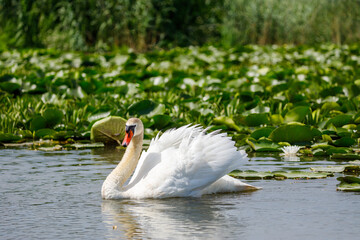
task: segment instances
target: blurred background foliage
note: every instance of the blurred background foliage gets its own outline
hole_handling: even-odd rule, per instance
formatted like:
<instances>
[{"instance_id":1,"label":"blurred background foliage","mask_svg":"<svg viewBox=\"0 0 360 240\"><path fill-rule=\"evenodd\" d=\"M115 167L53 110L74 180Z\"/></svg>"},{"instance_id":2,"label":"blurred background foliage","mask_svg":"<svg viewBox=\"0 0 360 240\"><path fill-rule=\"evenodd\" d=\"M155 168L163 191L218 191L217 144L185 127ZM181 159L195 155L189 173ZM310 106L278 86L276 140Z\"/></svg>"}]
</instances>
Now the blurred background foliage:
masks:
<instances>
[{"instance_id":1,"label":"blurred background foliage","mask_svg":"<svg viewBox=\"0 0 360 240\"><path fill-rule=\"evenodd\" d=\"M71 1L61 0L0 0L0 50L11 48L31 48L35 47L54 48L68 50L111 50L125 46L141 51L157 48L167 48L178 46L213 44L227 47L242 44L314 44L328 42L339 44L352 43L360 40L360 0L354 0L206 0L105 0L75 0Z\"/></svg>"}]
</instances>

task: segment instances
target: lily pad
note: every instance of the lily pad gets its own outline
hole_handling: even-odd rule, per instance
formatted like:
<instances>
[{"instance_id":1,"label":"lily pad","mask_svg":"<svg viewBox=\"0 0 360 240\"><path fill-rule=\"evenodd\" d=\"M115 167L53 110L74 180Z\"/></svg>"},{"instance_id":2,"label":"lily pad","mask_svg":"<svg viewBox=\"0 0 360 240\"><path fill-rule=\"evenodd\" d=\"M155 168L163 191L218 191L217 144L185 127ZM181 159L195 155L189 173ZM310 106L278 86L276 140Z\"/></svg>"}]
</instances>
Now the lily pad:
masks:
<instances>
[{"instance_id":1,"label":"lily pad","mask_svg":"<svg viewBox=\"0 0 360 240\"><path fill-rule=\"evenodd\" d=\"M273 140L275 142L288 142L293 145L298 144L300 144L306 142L310 142L313 140L314 136L313 137L313 132L310 127L302 125L284 125L275 129L269 136L269 138Z\"/></svg>"},{"instance_id":2,"label":"lily pad","mask_svg":"<svg viewBox=\"0 0 360 240\"><path fill-rule=\"evenodd\" d=\"M44 128L45 129L40 129L35 132L35 136L39 138L52 139L53 139L56 133L56 131L52 129Z\"/></svg>"},{"instance_id":3,"label":"lily pad","mask_svg":"<svg viewBox=\"0 0 360 240\"><path fill-rule=\"evenodd\" d=\"M262 125L270 123L269 118L267 113L254 113L252 114L248 114L250 115L246 116L245 121L247 126L253 127Z\"/></svg>"},{"instance_id":4,"label":"lily pad","mask_svg":"<svg viewBox=\"0 0 360 240\"><path fill-rule=\"evenodd\" d=\"M345 137L341 138L333 142L333 143L335 146L344 147L349 147L355 144L356 143L355 139L354 139L350 137Z\"/></svg>"},{"instance_id":5,"label":"lily pad","mask_svg":"<svg viewBox=\"0 0 360 240\"><path fill-rule=\"evenodd\" d=\"M311 167L310 169L315 172L327 172L336 173L340 173L344 172L345 168L345 166L327 166L325 167L322 166L318 167Z\"/></svg>"},{"instance_id":6,"label":"lily pad","mask_svg":"<svg viewBox=\"0 0 360 240\"><path fill-rule=\"evenodd\" d=\"M331 159L338 160L342 160L346 161L351 160L358 160L360 159L360 155L355 154L351 154L349 153L347 154L333 154L331 157Z\"/></svg>"},{"instance_id":7,"label":"lily pad","mask_svg":"<svg viewBox=\"0 0 360 240\"><path fill-rule=\"evenodd\" d=\"M172 119L170 116L166 115L156 115L152 117L154 121L154 125L153 126L158 129L160 130L167 126L171 121Z\"/></svg>"},{"instance_id":8,"label":"lily pad","mask_svg":"<svg viewBox=\"0 0 360 240\"><path fill-rule=\"evenodd\" d=\"M156 110L159 106L159 104L153 101L149 100L142 100L131 105L128 109L128 111L129 115L133 116L138 115L148 115L151 113L156 111ZM162 114L162 112L158 112L155 114Z\"/></svg>"},{"instance_id":9,"label":"lily pad","mask_svg":"<svg viewBox=\"0 0 360 240\"><path fill-rule=\"evenodd\" d=\"M347 114L341 114L334 117L327 122L326 125L327 126L331 124L335 126L336 127L341 127L345 125L350 124L352 121L352 116Z\"/></svg>"},{"instance_id":10,"label":"lily pad","mask_svg":"<svg viewBox=\"0 0 360 240\"><path fill-rule=\"evenodd\" d=\"M286 114L284 118L284 120L286 123L295 122L303 122L306 116L311 113L311 109L308 107L302 106L298 106L300 107L294 107L296 108L292 109L288 112Z\"/></svg>"},{"instance_id":11,"label":"lily pad","mask_svg":"<svg viewBox=\"0 0 360 240\"><path fill-rule=\"evenodd\" d=\"M94 142L96 143L77 143L65 145L63 146L67 148L82 149L97 148L101 148L105 146L104 143L98 142Z\"/></svg>"},{"instance_id":12,"label":"lily pad","mask_svg":"<svg viewBox=\"0 0 360 240\"><path fill-rule=\"evenodd\" d=\"M348 176L344 177L340 177L336 179L340 181L340 183L337 188L337 190L343 191L347 191L358 192L360 191L360 178L355 177L351 176Z\"/></svg>"},{"instance_id":13,"label":"lily pad","mask_svg":"<svg viewBox=\"0 0 360 240\"><path fill-rule=\"evenodd\" d=\"M250 170L246 171L242 171L236 170L228 174L231 176L237 178L251 180L268 179L272 179L273 177L273 173L271 172L259 172Z\"/></svg>"},{"instance_id":14,"label":"lily pad","mask_svg":"<svg viewBox=\"0 0 360 240\"><path fill-rule=\"evenodd\" d=\"M247 143L252 147L254 151L259 152L278 152L282 151L280 149L281 146L279 144L272 142L268 140L259 141L255 142L250 140L247 140Z\"/></svg>"},{"instance_id":15,"label":"lily pad","mask_svg":"<svg viewBox=\"0 0 360 240\"><path fill-rule=\"evenodd\" d=\"M116 116L112 116L108 117L98 121L92 126L91 131L91 140L97 142L101 142L105 144L106 145L114 145L119 144L120 146L120 140L124 138L125 134L125 128L126 120L120 117Z\"/></svg>"},{"instance_id":16,"label":"lily pad","mask_svg":"<svg viewBox=\"0 0 360 240\"><path fill-rule=\"evenodd\" d=\"M46 147L41 147L37 148L37 150L44 151L58 151L63 149L64 148L60 145L54 145L56 146Z\"/></svg>"},{"instance_id":17,"label":"lily pad","mask_svg":"<svg viewBox=\"0 0 360 240\"><path fill-rule=\"evenodd\" d=\"M35 116L30 122L30 130L33 131L34 131L45 128L46 126L46 121L44 117L40 116Z\"/></svg>"},{"instance_id":18,"label":"lily pad","mask_svg":"<svg viewBox=\"0 0 360 240\"><path fill-rule=\"evenodd\" d=\"M235 130L239 132L241 131L241 128L235 124L234 120L230 117L221 116L217 117L213 119L213 123L219 125L224 125L231 129Z\"/></svg>"},{"instance_id":19,"label":"lily pad","mask_svg":"<svg viewBox=\"0 0 360 240\"><path fill-rule=\"evenodd\" d=\"M19 84L11 82L1 82L0 85L0 89L9 93L14 94L20 94L21 90L21 86Z\"/></svg>"},{"instance_id":20,"label":"lily pad","mask_svg":"<svg viewBox=\"0 0 360 240\"><path fill-rule=\"evenodd\" d=\"M360 165L339 165L341 166L337 166L315 167L309 168L313 171L318 172L324 172L337 173L354 174L358 174L360 171Z\"/></svg>"},{"instance_id":21,"label":"lily pad","mask_svg":"<svg viewBox=\"0 0 360 240\"><path fill-rule=\"evenodd\" d=\"M340 191L356 192L360 192L360 184L358 183L341 183L337 186L337 190Z\"/></svg>"},{"instance_id":22,"label":"lily pad","mask_svg":"<svg viewBox=\"0 0 360 240\"><path fill-rule=\"evenodd\" d=\"M278 180L291 179L318 179L325 178L329 176L333 176L333 174L331 173L310 172L294 171L287 172L283 171L266 172L246 171L245 171L234 171L229 174L229 175L236 178L245 179L274 179Z\"/></svg>"},{"instance_id":23,"label":"lily pad","mask_svg":"<svg viewBox=\"0 0 360 240\"><path fill-rule=\"evenodd\" d=\"M258 129L251 133L250 137L251 137L257 140L262 137L266 137L266 139L275 128L271 127L265 127L263 128Z\"/></svg>"},{"instance_id":24,"label":"lily pad","mask_svg":"<svg viewBox=\"0 0 360 240\"><path fill-rule=\"evenodd\" d=\"M64 116L63 112L58 109L53 108L49 108L45 110L42 115L46 121L46 125L49 127L52 127L61 122Z\"/></svg>"},{"instance_id":25,"label":"lily pad","mask_svg":"<svg viewBox=\"0 0 360 240\"><path fill-rule=\"evenodd\" d=\"M0 142L15 142L20 140L21 138L20 136L10 133L0 133Z\"/></svg>"}]
</instances>

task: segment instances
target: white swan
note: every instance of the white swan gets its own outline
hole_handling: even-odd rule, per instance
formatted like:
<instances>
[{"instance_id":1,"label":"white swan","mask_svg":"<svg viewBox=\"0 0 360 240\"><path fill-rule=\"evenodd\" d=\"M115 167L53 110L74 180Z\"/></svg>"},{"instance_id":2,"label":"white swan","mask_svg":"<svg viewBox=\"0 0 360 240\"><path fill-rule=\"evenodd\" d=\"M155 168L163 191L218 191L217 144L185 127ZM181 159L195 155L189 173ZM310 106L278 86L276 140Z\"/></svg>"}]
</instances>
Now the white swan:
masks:
<instances>
[{"instance_id":1,"label":"white swan","mask_svg":"<svg viewBox=\"0 0 360 240\"><path fill-rule=\"evenodd\" d=\"M102 198L107 199L136 198L134 199L147 198L186 197L198 197L204 194L257 190L258 188L244 183L227 175L231 171L239 168L247 158L245 151L237 151L233 141L224 134L214 132L207 134L204 129L198 126L185 126L167 131L152 140L147 151L142 152L143 136L144 127L140 119L132 118L126 122L126 135L122 145L127 147L122 159L116 167L107 177L102 186ZM129 183L125 185L126 180L132 175L133 175Z\"/></svg>"}]
</instances>

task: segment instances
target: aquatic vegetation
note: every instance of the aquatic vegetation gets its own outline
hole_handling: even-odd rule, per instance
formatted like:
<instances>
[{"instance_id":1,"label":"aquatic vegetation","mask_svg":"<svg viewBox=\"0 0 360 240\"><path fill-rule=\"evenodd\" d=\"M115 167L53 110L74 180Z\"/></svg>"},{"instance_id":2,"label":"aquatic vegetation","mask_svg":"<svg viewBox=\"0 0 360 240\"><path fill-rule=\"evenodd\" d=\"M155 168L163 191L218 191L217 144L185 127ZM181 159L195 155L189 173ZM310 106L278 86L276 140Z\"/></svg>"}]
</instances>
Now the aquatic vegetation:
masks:
<instances>
[{"instance_id":1,"label":"aquatic vegetation","mask_svg":"<svg viewBox=\"0 0 360 240\"><path fill-rule=\"evenodd\" d=\"M0 139L1 143L32 141L40 139L52 139L58 142L90 140L92 126L99 120L112 116L127 118L134 116L141 118L146 128L145 138L149 139L161 131L186 124L193 123L210 126L210 131L220 129L227 132L236 142L237 146L250 151L262 151L281 152L281 148L291 145L302 146L300 154L314 156L329 156L333 159L343 159L352 160L360 158L356 148L359 144L360 116L359 108L360 104L360 47L356 45L349 46L321 45L314 47L298 46L257 46L253 45L227 49L216 48L212 46L180 48L142 53L136 53L131 50L101 53L60 52L53 50L38 50L8 51L0 53Z\"/></svg>"},{"instance_id":2,"label":"aquatic vegetation","mask_svg":"<svg viewBox=\"0 0 360 240\"><path fill-rule=\"evenodd\" d=\"M360 190L360 178L359 178L352 176L346 176L344 177L339 177L336 179L340 181L340 183L338 185L337 190L344 191L359 192Z\"/></svg>"},{"instance_id":3,"label":"aquatic vegetation","mask_svg":"<svg viewBox=\"0 0 360 240\"><path fill-rule=\"evenodd\" d=\"M284 171L264 172L260 172L248 170L249 171L234 171L229 174L230 176L242 179L252 180L263 179L273 179L277 180L294 179L319 179L334 176L333 173L325 172L317 172L295 171L290 171L288 172Z\"/></svg>"}]
</instances>

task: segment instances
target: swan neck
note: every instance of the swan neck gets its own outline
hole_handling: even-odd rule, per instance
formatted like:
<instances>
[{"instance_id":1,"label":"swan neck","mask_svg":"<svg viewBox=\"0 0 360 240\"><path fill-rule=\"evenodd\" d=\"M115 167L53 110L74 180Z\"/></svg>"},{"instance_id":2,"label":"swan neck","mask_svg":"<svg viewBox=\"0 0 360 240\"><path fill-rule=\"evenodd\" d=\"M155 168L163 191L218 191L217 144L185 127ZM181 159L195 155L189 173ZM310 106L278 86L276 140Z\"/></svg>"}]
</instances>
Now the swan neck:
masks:
<instances>
[{"instance_id":1,"label":"swan neck","mask_svg":"<svg viewBox=\"0 0 360 240\"><path fill-rule=\"evenodd\" d=\"M128 178L131 176L135 169L139 160L140 155L142 150L143 140L143 134L135 136L134 136L127 148L121 160L114 170L108 176L104 183L107 182L113 186L111 187L114 187L121 191L123 186Z\"/></svg>"}]
</instances>

